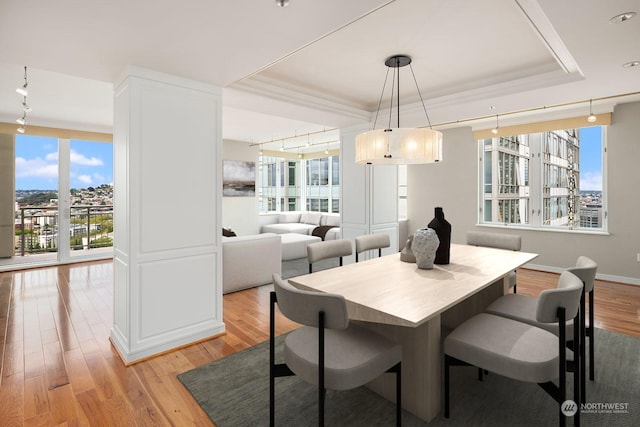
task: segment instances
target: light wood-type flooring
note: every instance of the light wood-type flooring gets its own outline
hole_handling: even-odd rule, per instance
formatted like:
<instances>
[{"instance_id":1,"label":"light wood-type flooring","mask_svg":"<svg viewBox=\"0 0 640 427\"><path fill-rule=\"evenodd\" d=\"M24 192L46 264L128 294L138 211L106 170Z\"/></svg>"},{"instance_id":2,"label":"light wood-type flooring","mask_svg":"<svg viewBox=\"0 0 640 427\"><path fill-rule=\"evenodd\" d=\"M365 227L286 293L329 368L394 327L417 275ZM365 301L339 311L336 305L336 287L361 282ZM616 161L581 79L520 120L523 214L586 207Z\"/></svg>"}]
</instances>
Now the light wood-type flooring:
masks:
<instances>
[{"instance_id":1,"label":"light wood-type flooring","mask_svg":"<svg viewBox=\"0 0 640 427\"><path fill-rule=\"evenodd\" d=\"M269 286L224 295L224 321L228 332L223 336L196 344L126 367L110 344L109 335L112 322L112 294L113 262L103 261L11 272L0 273L0 354L2 363L0 381L0 426L104 425L109 426L205 426L213 424L175 376L180 373L254 345L268 339ZM596 281L595 319L597 327L640 337L640 286L636 286ZM536 296L541 290L556 286L557 274L521 269L518 273L518 293ZM276 332L280 334L295 328L295 324L278 315Z\"/></svg>"}]
</instances>

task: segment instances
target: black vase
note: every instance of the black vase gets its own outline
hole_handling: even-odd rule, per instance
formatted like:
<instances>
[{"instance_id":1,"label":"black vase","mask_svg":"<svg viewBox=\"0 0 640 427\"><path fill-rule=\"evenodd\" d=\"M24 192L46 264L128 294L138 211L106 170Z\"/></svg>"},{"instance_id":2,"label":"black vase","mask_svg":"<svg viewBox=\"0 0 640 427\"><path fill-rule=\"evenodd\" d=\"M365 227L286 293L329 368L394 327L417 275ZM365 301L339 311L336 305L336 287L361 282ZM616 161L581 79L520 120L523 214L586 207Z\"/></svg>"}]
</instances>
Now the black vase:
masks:
<instances>
[{"instance_id":1,"label":"black vase","mask_svg":"<svg viewBox=\"0 0 640 427\"><path fill-rule=\"evenodd\" d=\"M428 224L428 228L434 229L440 241L438 249L437 248L434 264L449 264L450 260L451 227L451 224L445 219L442 207L435 207L435 218Z\"/></svg>"}]
</instances>

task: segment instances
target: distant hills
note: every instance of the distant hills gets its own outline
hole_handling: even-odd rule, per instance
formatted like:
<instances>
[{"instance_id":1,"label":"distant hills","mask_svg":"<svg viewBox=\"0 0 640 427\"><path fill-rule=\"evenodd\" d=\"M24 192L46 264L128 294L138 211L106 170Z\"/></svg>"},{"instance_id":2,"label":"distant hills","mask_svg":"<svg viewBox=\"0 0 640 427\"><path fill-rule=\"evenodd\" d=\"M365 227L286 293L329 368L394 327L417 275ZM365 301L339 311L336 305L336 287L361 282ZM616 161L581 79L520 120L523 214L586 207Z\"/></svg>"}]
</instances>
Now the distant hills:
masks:
<instances>
[{"instance_id":1,"label":"distant hills","mask_svg":"<svg viewBox=\"0 0 640 427\"><path fill-rule=\"evenodd\" d=\"M49 203L52 199L58 200L58 192L55 190L44 190L38 189L20 190L15 191L16 201L22 205L27 205L36 206ZM94 187L89 187L82 189L71 189L70 192L72 199L81 201L84 199L97 200L95 199L103 200L110 204L112 203L113 191L113 186L108 184L104 184Z\"/></svg>"},{"instance_id":2,"label":"distant hills","mask_svg":"<svg viewBox=\"0 0 640 427\"><path fill-rule=\"evenodd\" d=\"M57 199L58 197L57 192L44 190L16 190L16 201L20 202L21 204L36 205L47 203L52 199Z\"/></svg>"}]
</instances>

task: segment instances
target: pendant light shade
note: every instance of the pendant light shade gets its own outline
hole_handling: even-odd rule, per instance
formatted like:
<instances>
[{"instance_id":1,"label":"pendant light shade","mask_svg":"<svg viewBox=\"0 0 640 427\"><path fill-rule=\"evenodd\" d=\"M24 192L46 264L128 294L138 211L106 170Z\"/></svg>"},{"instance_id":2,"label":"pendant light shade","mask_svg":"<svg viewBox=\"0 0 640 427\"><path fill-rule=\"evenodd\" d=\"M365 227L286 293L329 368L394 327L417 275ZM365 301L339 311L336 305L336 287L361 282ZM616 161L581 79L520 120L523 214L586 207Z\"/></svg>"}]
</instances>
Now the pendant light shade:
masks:
<instances>
[{"instance_id":1,"label":"pendant light shade","mask_svg":"<svg viewBox=\"0 0 640 427\"><path fill-rule=\"evenodd\" d=\"M387 164L414 164L435 163L442 160L442 133L428 128L397 128L393 129L378 129L356 135L356 163Z\"/></svg>"},{"instance_id":2,"label":"pendant light shade","mask_svg":"<svg viewBox=\"0 0 640 427\"><path fill-rule=\"evenodd\" d=\"M391 104L389 111L389 126L384 129L375 129L375 122L372 130L356 135L356 163L363 164L385 164L389 165L434 163L442 161L442 133L431 128L429 118L414 74L413 75L417 90L421 100L429 126L424 128L401 128L399 106L400 68L409 65L412 73L411 58L405 55L395 55L386 59L384 64L388 67L387 76L390 69L395 69L394 73L397 80L397 85L395 89L397 104L397 128L391 128L391 113L393 106L393 98L394 88L392 88ZM376 121L380 109L379 103ZM381 97L384 93L384 84Z\"/></svg>"}]
</instances>

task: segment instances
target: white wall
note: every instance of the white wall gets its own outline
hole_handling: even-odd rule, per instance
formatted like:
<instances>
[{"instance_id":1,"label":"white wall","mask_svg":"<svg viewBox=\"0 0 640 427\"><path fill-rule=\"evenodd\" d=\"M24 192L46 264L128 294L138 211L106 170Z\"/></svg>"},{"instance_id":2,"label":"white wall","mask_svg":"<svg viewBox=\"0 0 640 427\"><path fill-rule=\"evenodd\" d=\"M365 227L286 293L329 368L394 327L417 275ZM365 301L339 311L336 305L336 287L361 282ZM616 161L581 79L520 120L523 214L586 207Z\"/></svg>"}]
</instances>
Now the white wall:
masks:
<instances>
[{"instance_id":1,"label":"white wall","mask_svg":"<svg viewBox=\"0 0 640 427\"><path fill-rule=\"evenodd\" d=\"M482 227L476 226L478 205L478 149L470 128L466 127L444 131L444 158L442 163L433 165L413 165L408 167L408 206L409 232L413 233L418 228L426 226L433 217L435 207L442 206L447 219L452 225L452 243L465 243L466 232L473 229L520 234L522 238L522 250L540 254L531 266L556 271L574 265L578 255L586 255L598 262L598 277L640 285L640 263L635 259L640 250L640 198L638 194L640 186L640 168L637 163L640 158L640 102L618 105L614 111L611 125L608 129L608 195L609 235L602 235Z\"/></svg>"},{"instance_id":2,"label":"white wall","mask_svg":"<svg viewBox=\"0 0 640 427\"><path fill-rule=\"evenodd\" d=\"M13 256L14 246L14 226L15 204L15 139L14 135L4 134L0 134L0 258L7 258Z\"/></svg>"},{"instance_id":3,"label":"white wall","mask_svg":"<svg viewBox=\"0 0 640 427\"><path fill-rule=\"evenodd\" d=\"M259 211L257 192L258 188L256 187L256 197L222 197L222 226L226 228L231 228L238 235L250 235L259 233L259 225L258 221ZM229 140L224 140L222 154L223 160L229 160L250 161L256 163L256 182L258 173L259 147L257 146L251 147L249 143Z\"/></svg>"}]
</instances>

